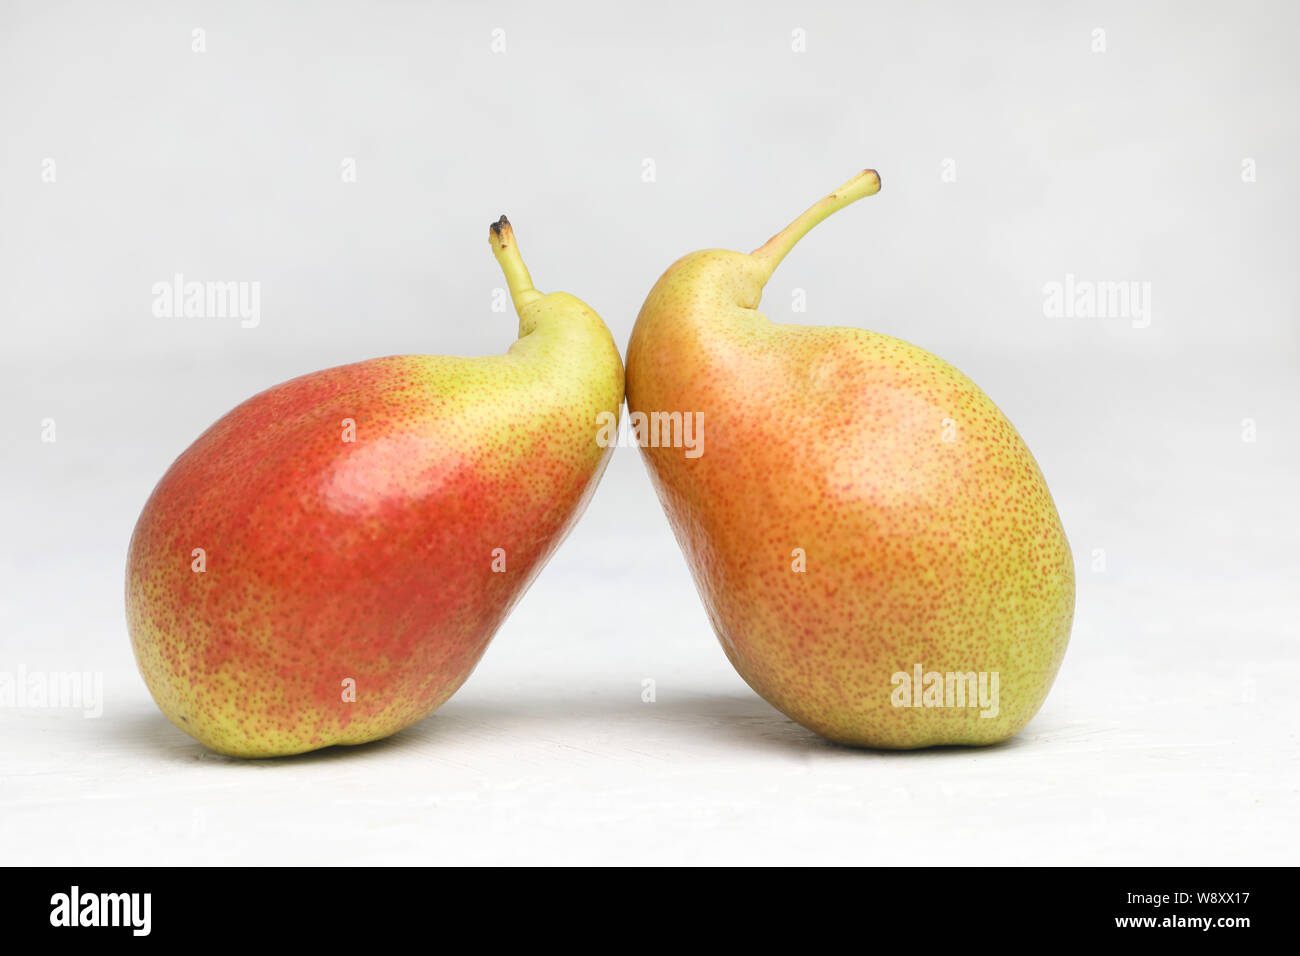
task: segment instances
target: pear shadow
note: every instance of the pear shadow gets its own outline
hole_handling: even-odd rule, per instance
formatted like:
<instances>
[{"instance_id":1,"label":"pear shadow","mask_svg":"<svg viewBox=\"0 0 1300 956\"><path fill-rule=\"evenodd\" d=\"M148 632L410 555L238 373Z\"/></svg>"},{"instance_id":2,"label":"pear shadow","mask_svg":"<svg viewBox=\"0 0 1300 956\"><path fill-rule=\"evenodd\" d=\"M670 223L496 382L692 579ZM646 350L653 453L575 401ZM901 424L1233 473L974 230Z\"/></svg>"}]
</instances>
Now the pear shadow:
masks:
<instances>
[{"instance_id":1,"label":"pear shadow","mask_svg":"<svg viewBox=\"0 0 1300 956\"><path fill-rule=\"evenodd\" d=\"M534 694L505 697L454 697L434 713L389 739L409 737L427 751L434 734L451 738L463 734L480 737L551 740L594 730L615 746L623 740L640 748L662 745L678 750L707 739L774 753L796 754L838 747L782 715L756 695L697 693L663 696L651 703L641 701L638 693L621 692L567 696Z\"/></svg>"},{"instance_id":2,"label":"pear shadow","mask_svg":"<svg viewBox=\"0 0 1300 956\"><path fill-rule=\"evenodd\" d=\"M455 697L424 719L385 738L357 745L334 745L293 755L258 757L229 756L213 751L174 725L156 707L120 718L104 729L135 752L150 752L170 763L221 763L262 769L286 765L306 766L337 761L372 759L406 751L427 753L443 739L465 734L520 738L551 736L565 728L596 726L605 729L615 741L625 732L640 745L645 739L642 722L649 721L650 736L662 744L693 743L703 739L756 752L789 757L824 756L845 760L881 759L916 760L998 753L1032 745L1022 734L989 746L947 745L907 750L858 747L832 741L790 719L754 693L689 692L646 703L627 693L575 697L530 695L505 698L472 697L458 702Z\"/></svg>"},{"instance_id":3,"label":"pear shadow","mask_svg":"<svg viewBox=\"0 0 1300 956\"><path fill-rule=\"evenodd\" d=\"M928 758L938 759L948 756L972 756L1003 751L1026 745L1027 741L1021 741L1018 736L1002 741L989 744L956 744L934 745L909 749L896 749L861 747L831 742L837 749L851 753L869 754L897 760Z\"/></svg>"},{"instance_id":4,"label":"pear shadow","mask_svg":"<svg viewBox=\"0 0 1300 956\"><path fill-rule=\"evenodd\" d=\"M351 759L363 759L414 746L418 740L407 736L411 727L385 738L356 745L333 745L297 754L261 757L249 757L225 755L211 749L176 726L154 707L151 713L139 712L117 720L104 729L134 752L148 752L170 763L193 763L242 765L252 768L265 768L288 764L305 765Z\"/></svg>"},{"instance_id":5,"label":"pear shadow","mask_svg":"<svg viewBox=\"0 0 1300 956\"><path fill-rule=\"evenodd\" d=\"M661 696L655 703L644 703L631 694L576 697L531 695L502 698L452 699L435 713L402 732L423 737L440 720L451 735L460 728L523 737L533 734L549 734L561 726L600 725L616 739L625 731L636 735L637 743L644 743L644 733L634 726L643 720L651 722L651 736L669 745L683 738L688 744L703 739L762 753L786 756L826 755L836 759L939 759L1005 750L1030 744L1018 736L992 745L946 745L908 750L860 747L838 743L822 736L787 717L756 694L703 691Z\"/></svg>"},{"instance_id":6,"label":"pear shadow","mask_svg":"<svg viewBox=\"0 0 1300 956\"><path fill-rule=\"evenodd\" d=\"M998 751L1029 745L1019 735L998 743L986 745L940 745L911 749L876 748L851 745L833 741L794 721L755 694L699 694L683 704L683 709L708 718L708 723L717 735L728 741L763 750L823 755L845 760L871 758L900 759L938 759Z\"/></svg>"}]
</instances>

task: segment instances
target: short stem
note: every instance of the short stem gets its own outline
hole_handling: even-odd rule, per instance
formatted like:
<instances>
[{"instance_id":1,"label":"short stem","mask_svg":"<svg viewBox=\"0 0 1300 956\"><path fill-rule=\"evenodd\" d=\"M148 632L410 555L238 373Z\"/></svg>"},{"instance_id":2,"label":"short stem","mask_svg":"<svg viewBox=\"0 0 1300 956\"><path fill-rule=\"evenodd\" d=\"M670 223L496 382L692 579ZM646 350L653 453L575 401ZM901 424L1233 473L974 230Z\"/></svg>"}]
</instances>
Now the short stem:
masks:
<instances>
[{"instance_id":1,"label":"short stem","mask_svg":"<svg viewBox=\"0 0 1300 956\"><path fill-rule=\"evenodd\" d=\"M781 231L752 253L753 257L763 262L769 276L800 239L819 223L835 212L857 200L877 193L882 186L877 171L868 169L861 172L836 190L813 205Z\"/></svg>"},{"instance_id":2,"label":"short stem","mask_svg":"<svg viewBox=\"0 0 1300 956\"><path fill-rule=\"evenodd\" d=\"M506 216L502 215L498 221L490 225L490 241L493 251L504 274L517 312L528 304L542 297L541 293L534 289L531 278L518 250L512 228Z\"/></svg>"}]
</instances>

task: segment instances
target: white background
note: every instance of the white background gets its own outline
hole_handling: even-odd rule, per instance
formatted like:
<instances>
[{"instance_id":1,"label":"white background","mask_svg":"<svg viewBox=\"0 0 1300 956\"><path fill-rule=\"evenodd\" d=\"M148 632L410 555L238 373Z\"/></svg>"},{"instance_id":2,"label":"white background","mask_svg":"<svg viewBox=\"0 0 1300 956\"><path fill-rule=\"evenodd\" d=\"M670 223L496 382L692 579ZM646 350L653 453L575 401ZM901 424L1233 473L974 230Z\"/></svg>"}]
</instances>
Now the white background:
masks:
<instances>
[{"instance_id":1,"label":"white background","mask_svg":"<svg viewBox=\"0 0 1300 956\"><path fill-rule=\"evenodd\" d=\"M99 720L65 710L0 708L0 863L70 863L1214 863L1296 862L1297 809L1298 415L1298 9L1291 3L653 4L246 3L3 3L0 32L0 671L101 671L106 702ZM539 289L578 293L604 316L622 347L651 283L679 254L708 245L749 250L863 165L879 169L885 188L817 228L777 271L763 302L773 320L863 326L905 338L951 361L981 384L1028 440L1052 488L1080 568L1073 643L1051 696L1025 732L999 748L894 754L852 751L824 743L760 701L725 662L635 450L620 448L586 516L502 629L466 686L436 715L384 742L289 759L248 762L214 756L164 720L134 668L122 610L124 550L140 507L170 461L212 421L255 391L313 369L391 353L498 353L514 338L514 317L489 308L502 280L486 244L486 224L507 211ZM155 318L150 288L179 272L190 279L261 282L262 320ZM1151 283L1152 319L1044 317L1043 285L1083 279ZM792 313L793 289L806 290L807 313ZM56 420L57 442L40 441L44 418ZM656 680L656 702L641 701L643 679Z\"/></svg>"}]
</instances>

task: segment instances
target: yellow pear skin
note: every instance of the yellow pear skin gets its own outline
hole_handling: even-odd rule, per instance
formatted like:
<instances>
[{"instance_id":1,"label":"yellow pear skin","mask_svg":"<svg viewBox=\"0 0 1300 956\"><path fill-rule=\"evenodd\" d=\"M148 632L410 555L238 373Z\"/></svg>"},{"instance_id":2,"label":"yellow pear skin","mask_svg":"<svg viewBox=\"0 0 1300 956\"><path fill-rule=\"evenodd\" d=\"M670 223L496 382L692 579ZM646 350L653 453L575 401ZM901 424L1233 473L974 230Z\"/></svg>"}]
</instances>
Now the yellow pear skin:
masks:
<instances>
[{"instance_id":1,"label":"yellow pear skin","mask_svg":"<svg viewBox=\"0 0 1300 956\"><path fill-rule=\"evenodd\" d=\"M906 749L943 745L985 745L1005 740L1024 728L1045 700L1066 651L1074 611L1074 567L1061 521L1038 465L1014 427L978 386L950 364L900 339L862 329L774 324L758 310L763 287L780 261L818 221L880 188L879 175L868 169L828 196L751 254L714 249L692 253L674 263L652 288L638 316L627 351L627 405L649 472L726 655L749 686L784 714L833 741L862 747ZM695 423L694 450L653 427L676 420L661 413L680 413Z\"/></svg>"}]
</instances>

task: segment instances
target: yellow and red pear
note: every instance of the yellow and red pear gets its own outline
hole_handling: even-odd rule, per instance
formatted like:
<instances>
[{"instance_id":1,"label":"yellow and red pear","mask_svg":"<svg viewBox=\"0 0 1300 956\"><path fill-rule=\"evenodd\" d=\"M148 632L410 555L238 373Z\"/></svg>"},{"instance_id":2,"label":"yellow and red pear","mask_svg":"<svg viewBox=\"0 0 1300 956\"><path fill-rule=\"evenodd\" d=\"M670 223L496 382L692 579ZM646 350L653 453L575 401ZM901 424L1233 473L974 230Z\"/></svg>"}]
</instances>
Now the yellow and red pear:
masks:
<instances>
[{"instance_id":1,"label":"yellow and red pear","mask_svg":"<svg viewBox=\"0 0 1300 956\"><path fill-rule=\"evenodd\" d=\"M166 717L216 752L247 757L286 755L338 744L358 744L388 736L433 712L465 681L499 626L583 510L613 450L598 441L598 415L617 415L623 395L623 367L609 331L594 311L570 294L536 292L503 216L489 236L518 310L518 338L504 354L473 358L420 355L381 358L304 375L254 396L217 421L174 462L148 499L130 542L126 587L127 616L136 662Z\"/></svg>"},{"instance_id":2,"label":"yellow and red pear","mask_svg":"<svg viewBox=\"0 0 1300 956\"><path fill-rule=\"evenodd\" d=\"M827 215L880 189L879 175L868 169L828 196L751 254L714 249L689 254L670 266L649 293L633 329L627 355L627 399L632 421L655 421L654 412L698 416L694 454L656 435L641 445L649 471L725 653L743 678L779 711L836 742L882 748L994 743L1018 733L1042 705L1065 654L1075 604L1072 557L1054 504L1034 457L1009 421L976 384L944 360L899 339L862 329L775 324L758 310L764 285L796 242Z\"/></svg>"}]
</instances>

